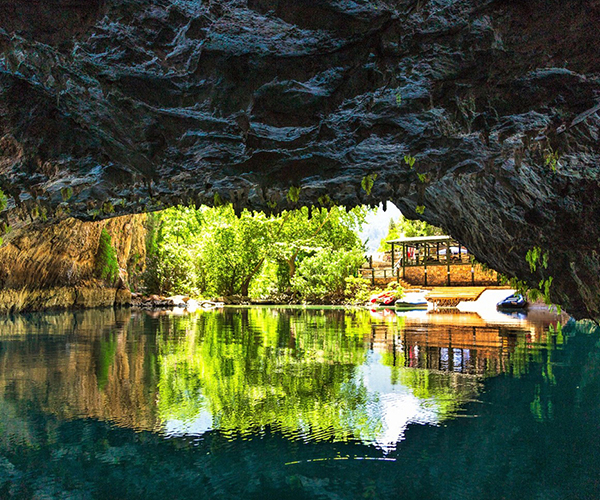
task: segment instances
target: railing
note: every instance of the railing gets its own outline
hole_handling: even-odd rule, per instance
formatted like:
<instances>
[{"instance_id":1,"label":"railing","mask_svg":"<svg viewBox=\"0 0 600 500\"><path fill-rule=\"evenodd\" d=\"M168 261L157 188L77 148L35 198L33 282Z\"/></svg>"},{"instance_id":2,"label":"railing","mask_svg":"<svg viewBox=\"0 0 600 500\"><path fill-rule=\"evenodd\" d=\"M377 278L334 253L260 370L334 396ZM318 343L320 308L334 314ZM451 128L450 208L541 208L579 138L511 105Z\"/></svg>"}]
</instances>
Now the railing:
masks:
<instances>
[{"instance_id":1,"label":"railing","mask_svg":"<svg viewBox=\"0 0 600 500\"><path fill-rule=\"evenodd\" d=\"M392 268L387 268L379 269L371 268L369 269L361 269L361 276L364 278L370 278L373 285L376 279L397 279L397 270L393 270Z\"/></svg>"}]
</instances>

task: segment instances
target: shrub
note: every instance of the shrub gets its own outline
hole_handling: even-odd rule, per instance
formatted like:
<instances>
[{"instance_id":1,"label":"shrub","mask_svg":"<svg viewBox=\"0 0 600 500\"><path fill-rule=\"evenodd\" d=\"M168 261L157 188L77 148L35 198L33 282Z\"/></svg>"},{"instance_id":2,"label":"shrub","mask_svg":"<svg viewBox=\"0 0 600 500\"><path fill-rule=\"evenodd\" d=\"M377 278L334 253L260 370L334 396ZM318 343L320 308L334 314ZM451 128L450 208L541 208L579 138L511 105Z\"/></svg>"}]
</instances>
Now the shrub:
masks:
<instances>
[{"instance_id":1,"label":"shrub","mask_svg":"<svg viewBox=\"0 0 600 500\"><path fill-rule=\"evenodd\" d=\"M345 295L347 302L351 304L361 305L367 303L372 294L381 292L381 289L373 289L369 280L362 277L349 276L345 279L346 283Z\"/></svg>"},{"instance_id":2,"label":"shrub","mask_svg":"<svg viewBox=\"0 0 600 500\"><path fill-rule=\"evenodd\" d=\"M323 250L302 260L298 268L297 273L291 280L292 290L308 302L323 301L338 302L343 300L346 287L346 278L354 274L364 260L364 256L361 250L355 249L353 250Z\"/></svg>"},{"instance_id":3,"label":"shrub","mask_svg":"<svg viewBox=\"0 0 600 500\"><path fill-rule=\"evenodd\" d=\"M110 235L107 230L103 228L100 235L98 250L96 256L96 276L112 284L118 276L119 270L116 251L112 244L112 240Z\"/></svg>"}]
</instances>

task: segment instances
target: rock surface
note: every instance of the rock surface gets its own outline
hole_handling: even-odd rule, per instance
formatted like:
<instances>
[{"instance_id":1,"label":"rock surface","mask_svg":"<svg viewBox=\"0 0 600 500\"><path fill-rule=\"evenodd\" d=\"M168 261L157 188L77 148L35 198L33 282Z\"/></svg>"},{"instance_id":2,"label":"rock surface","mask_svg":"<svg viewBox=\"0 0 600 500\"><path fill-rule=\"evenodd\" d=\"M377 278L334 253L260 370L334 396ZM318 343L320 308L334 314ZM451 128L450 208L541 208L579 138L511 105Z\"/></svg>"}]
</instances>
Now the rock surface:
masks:
<instances>
[{"instance_id":1,"label":"rock surface","mask_svg":"<svg viewBox=\"0 0 600 500\"><path fill-rule=\"evenodd\" d=\"M130 273L140 272L145 260L145 215L133 215L114 218L106 221L84 222L71 218L54 225L28 228L0 249L0 313L34 310L100 307L131 304L131 293L128 288ZM100 235L104 228L109 232L115 250L120 270L119 277L110 283L98 276L96 267Z\"/></svg>"},{"instance_id":2,"label":"rock surface","mask_svg":"<svg viewBox=\"0 0 600 500\"><path fill-rule=\"evenodd\" d=\"M16 237L33 219L75 217L88 220L151 210L178 203L233 203L238 208L281 210L298 204L337 203L348 206L391 200L406 214L444 227L482 261L501 272L535 283L552 275L551 297L576 316L600 318L600 192L599 135L600 63L599 40L600 0L483 1L479 0L213 0L205 2L186 0L52 0L55 16L48 16L44 2L1 1L0 23L0 187L9 197L4 219ZM548 266L531 271L525 256L535 246L548 253ZM378 175L369 194L361 185L368 175Z\"/></svg>"}]
</instances>

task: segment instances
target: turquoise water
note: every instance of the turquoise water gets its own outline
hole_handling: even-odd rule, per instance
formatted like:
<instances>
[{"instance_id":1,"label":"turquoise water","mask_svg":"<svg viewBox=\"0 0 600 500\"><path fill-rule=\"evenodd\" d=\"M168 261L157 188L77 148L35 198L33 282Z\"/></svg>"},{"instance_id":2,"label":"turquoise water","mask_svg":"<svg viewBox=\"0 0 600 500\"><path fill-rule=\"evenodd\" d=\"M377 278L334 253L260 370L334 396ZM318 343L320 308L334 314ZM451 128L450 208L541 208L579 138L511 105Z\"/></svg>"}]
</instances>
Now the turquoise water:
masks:
<instances>
[{"instance_id":1,"label":"turquoise water","mask_svg":"<svg viewBox=\"0 0 600 500\"><path fill-rule=\"evenodd\" d=\"M184 315L136 313L110 310L0 317L0 498L115 499L524 499L600 499L600 332L592 324L557 324L557 318L539 313L523 316L409 313L277 308L229 309Z\"/></svg>"}]
</instances>

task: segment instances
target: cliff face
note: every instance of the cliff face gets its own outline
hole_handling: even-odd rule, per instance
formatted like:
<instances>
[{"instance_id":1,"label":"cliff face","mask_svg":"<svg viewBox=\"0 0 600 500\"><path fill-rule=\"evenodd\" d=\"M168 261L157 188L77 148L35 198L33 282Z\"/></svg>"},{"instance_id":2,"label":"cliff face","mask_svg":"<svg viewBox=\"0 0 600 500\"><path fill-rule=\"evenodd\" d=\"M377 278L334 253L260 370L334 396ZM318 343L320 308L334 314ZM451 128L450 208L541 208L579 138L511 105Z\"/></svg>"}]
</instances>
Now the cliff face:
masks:
<instances>
[{"instance_id":1,"label":"cliff face","mask_svg":"<svg viewBox=\"0 0 600 500\"><path fill-rule=\"evenodd\" d=\"M0 17L0 178L0 187L10 198L3 215L15 238L36 217L93 219L150 210L177 203L233 202L236 207L279 210L298 204L357 204L393 200L405 214L442 226L491 267L535 284L552 276L551 297L574 315L600 318L600 166L599 135L600 63L599 42L600 0L481 1L477 0L214 0L207 2L164 0L52 1L57 16L31 15L25 27L17 10L47 9L40 4L16 0L12 14ZM535 246L548 253L548 266L531 270L524 256ZM367 177L377 175L370 193L360 186ZM298 197L286 197L291 186L302 188Z\"/></svg>"},{"instance_id":2,"label":"cliff face","mask_svg":"<svg viewBox=\"0 0 600 500\"><path fill-rule=\"evenodd\" d=\"M122 216L101 222L84 222L71 218L50 226L32 227L22 231L0 250L0 312L11 312L72 307L94 307L126 304L130 302L129 275L138 273L145 260L145 215ZM119 277L111 282L101 279L97 270L99 240L103 228L111 235L112 244L116 252L119 268Z\"/></svg>"}]
</instances>

